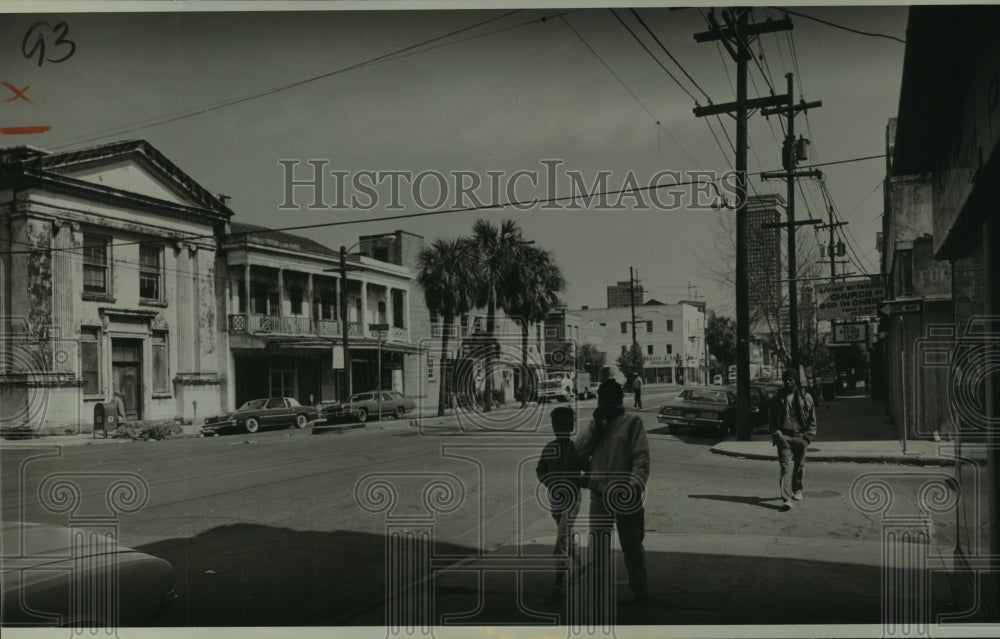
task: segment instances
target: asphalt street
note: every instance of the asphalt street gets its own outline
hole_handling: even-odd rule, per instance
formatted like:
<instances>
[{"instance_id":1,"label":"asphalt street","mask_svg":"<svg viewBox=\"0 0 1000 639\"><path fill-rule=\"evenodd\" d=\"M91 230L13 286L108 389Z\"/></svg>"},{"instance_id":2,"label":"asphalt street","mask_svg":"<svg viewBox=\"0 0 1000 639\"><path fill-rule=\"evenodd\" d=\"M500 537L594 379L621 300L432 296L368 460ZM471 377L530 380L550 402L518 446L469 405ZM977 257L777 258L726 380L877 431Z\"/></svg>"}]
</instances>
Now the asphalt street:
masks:
<instances>
[{"instance_id":1,"label":"asphalt street","mask_svg":"<svg viewBox=\"0 0 1000 639\"><path fill-rule=\"evenodd\" d=\"M445 564L507 547L530 544L555 533L533 469L542 446L551 438L545 405L529 418L508 406L484 424L452 418L374 422L361 429L317 435L307 429L98 446L53 448L42 443L2 449L2 518L67 524L67 515L52 512L39 502L39 485L54 473L72 473L83 495L77 517L104 509L107 486L115 477L134 473L148 486L148 500L137 512L121 515L118 535L122 542L173 564L180 598L159 626L300 626L378 623L385 594L387 533L402 529L433 530L423 551ZM807 467L806 500L793 513L778 512L777 463L713 455L709 449L719 438L669 434L655 419L655 411L671 388L645 397L644 418L651 447L652 473L647 496L646 533L683 540L693 554L760 554L760 539L784 538L805 548L835 541L879 542L883 533L879 520L859 509L850 496L852 482L872 468L858 464L816 463ZM897 496L913 497L922 480L899 469ZM930 527L936 544L952 538L952 519L944 515ZM586 419L595 401L578 403L580 420Z\"/></svg>"}]
</instances>

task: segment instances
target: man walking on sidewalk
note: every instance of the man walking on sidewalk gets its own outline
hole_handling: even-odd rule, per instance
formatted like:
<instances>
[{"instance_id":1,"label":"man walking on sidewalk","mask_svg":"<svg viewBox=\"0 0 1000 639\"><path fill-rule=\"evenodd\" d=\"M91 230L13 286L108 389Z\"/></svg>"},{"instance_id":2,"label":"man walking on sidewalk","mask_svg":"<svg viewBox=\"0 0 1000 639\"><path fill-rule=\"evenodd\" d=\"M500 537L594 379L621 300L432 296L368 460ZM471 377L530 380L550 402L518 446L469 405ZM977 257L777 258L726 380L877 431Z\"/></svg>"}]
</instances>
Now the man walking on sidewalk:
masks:
<instances>
[{"instance_id":1,"label":"man walking on sidewalk","mask_svg":"<svg viewBox=\"0 0 1000 639\"><path fill-rule=\"evenodd\" d=\"M799 387L797 370L788 368L782 375L783 386L771 403L769 414L769 431L772 437L772 443L776 446L780 468L780 489L783 502L782 510L786 511L792 508L793 500L798 501L803 499L803 470L807 447L815 437L817 428L814 404L812 398Z\"/></svg>"},{"instance_id":2,"label":"man walking on sidewalk","mask_svg":"<svg viewBox=\"0 0 1000 639\"><path fill-rule=\"evenodd\" d=\"M642 389L643 383L641 374L636 374L632 384L634 393L634 408L638 409L642 409Z\"/></svg>"}]
</instances>

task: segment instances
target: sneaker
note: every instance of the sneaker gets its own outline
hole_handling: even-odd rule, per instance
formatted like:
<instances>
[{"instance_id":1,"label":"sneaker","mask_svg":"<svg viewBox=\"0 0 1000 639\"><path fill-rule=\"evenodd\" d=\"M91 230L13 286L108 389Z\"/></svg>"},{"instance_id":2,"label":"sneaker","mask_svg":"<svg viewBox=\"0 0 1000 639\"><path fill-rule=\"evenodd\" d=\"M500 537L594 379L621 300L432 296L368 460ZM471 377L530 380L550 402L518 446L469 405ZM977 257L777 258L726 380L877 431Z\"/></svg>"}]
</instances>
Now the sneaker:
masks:
<instances>
[{"instance_id":1,"label":"sneaker","mask_svg":"<svg viewBox=\"0 0 1000 639\"><path fill-rule=\"evenodd\" d=\"M791 501L787 500L785 500L780 510L784 512L790 511L792 509L793 505Z\"/></svg>"},{"instance_id":2,"label":"sneaker","mask_svg":"<svg viewBox=\"0 0 1000 639\"><path fill-rule=\"evenodd\" d=\"M800 489L800 491L796 491L793 495L793 499L797 501L799 501L803 500L803 493Z\"/></svg>"}]
</instances>

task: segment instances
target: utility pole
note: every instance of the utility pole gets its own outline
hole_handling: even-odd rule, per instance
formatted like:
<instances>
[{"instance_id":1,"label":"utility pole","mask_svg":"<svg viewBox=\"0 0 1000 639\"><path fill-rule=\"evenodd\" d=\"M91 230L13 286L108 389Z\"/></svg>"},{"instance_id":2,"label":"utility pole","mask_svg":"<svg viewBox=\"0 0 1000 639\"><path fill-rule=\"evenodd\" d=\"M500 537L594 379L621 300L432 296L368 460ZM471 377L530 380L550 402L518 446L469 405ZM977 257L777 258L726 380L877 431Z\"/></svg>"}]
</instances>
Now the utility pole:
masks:
<instances>
[{"instance_id":1,"label":"utility pole","mask_svg":"<svg viewBox=\"0 0 1000 639\"><path fill-rule=\"evenodd\" d=\"M346 295L347 281L347 272L346 259L347 247L342 245L339 254L340 288L340 308L344 370L343 382L344 392L342 402L350 401L352 390L352 365L349 348L350 333L347 318L347 299Z\"/></svg>"},{"instance_id":2,"label":"utility pole","mask_svg":"<svg viewBox=\"0 0 1000 639\"><path fill-rule=\"evenodd\" d=\"M792 367L798 369L799 364L797 282L795 215L795 180L799 177L821 177L822 173L818 170L802 171L795 170L799 161L806 158L805 147L807 140L795 138L794 117L798 112L822 106L821 101L807 102L801 101L797 104L782 107L766 108L761 110L762 115L784 114L787 118L787 130L783 148L783 172L764 172L761 176L763 180L774 178L782 178L786 179L787 197L787 245L789 308L789 336L791 344L790 363ZM786 73L787 94L791 103L794 90L793 73Z\"/></svg>"},{"instance_id":3,"label":"utility pole","mask_svg":"<svg viewBox=\"0 0 1000 639\"><path fill-rule=\"evenodd\" d=\"M833 222L833 207L828 208L829 223L818 228L829 230L829 241L827 249L829 261L830 275L830 283L835 282L836 276L836 265L838 262L835 257L842 256L846 253L846 249L843 243L835 244L834 237L834 232L836 228L847 224L847 222Z\"/></svg>"},{"instance_id":4,"label":"utility pole","mask_svg":"<svg viewBox=\"0 0 1000 639\"><path fill-rule=\"evenodd\" d=\"M749 109L778 106L791 103L791 96L772 96L747 99L748 65L751 54L750 40L760 34L792 29L792 22L787 18L748 25L751 8L736 8L722 12L726 27L721 26L715 19L714 10L708 13L711 30L693 35L696 42L721 41L737 64L737 94L735 102L704 107L696 106L694 112L696 117L735 113L736 127L735 171L738 206L736 214L736 282L737 436L740 441L750 441L751 435L749 348L750 332L748 218L746 187L747 155L747 122Z\"/></svg>"},{"instance_id":5,"label":"utility pole","mask_svg":"<svg viewBox=\"0 0 1000 639\"><path fill-rule=\"evenodd\" d=\"M630 288L631 325L632 333L632 342L633 346L637 345L635 308L635 279L633 269L630 265L630 278L629 282Z\"/></svg>"}]
</instances>

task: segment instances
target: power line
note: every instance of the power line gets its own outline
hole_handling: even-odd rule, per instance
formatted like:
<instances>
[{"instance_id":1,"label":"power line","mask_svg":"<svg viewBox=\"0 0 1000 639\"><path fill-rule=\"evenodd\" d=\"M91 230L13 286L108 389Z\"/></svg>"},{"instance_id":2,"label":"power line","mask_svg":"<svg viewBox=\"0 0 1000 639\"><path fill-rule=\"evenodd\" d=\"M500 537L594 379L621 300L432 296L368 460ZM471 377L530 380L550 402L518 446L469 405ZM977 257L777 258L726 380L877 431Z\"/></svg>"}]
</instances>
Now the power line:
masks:
<instances>
[{"instance_id":1,"label":"power line","mask_svg":"<svg viewBox=\"0 0 1000 639\"><path fill-rule=\"evenodd\" d=\"M798 86L801 100L804 94L804 86L802 82L802 74L800 68L794 36L794 32L788 31L786 35L796 77L799 78ZM805 112L806 128L811 139L813 136L808 111Z\"/></svg>"},{"instance_id":2,"label":"power line","mask_svg":"<svg viewBox=\"0 0 1000 639\"><path fill-rule=\"evenodd\" d=\"M636 41L646 52L675 83L679 87L698 105L698 100L670 71L642 41L638 36L622 19L612 8L607 9L612 13L619 22L632 36Z\"/></svg>"},{"instance_id":3,"label":"power line","mask_svg":"<svg viewBox=\"0 0 1000 639\"><path fill-rule=\"evenodd\" d=\"M357 63L328 72L242 96L205 105L185 112L143 120L123 128L107 129L91 135L77 137L52 147L56 149L79 143L85 143L116 135L120 135L177 121L275 94L338 75L383 61L413 50L510 16L523 10L516 9L430 39ZM524 24L530 24L547 20L547 16Z\"/></svg>"},{"instance_id":4,"label":"power line","mask_svg":"<svg viewBox=\"0 0 1000 639\"><path fill-rule=\"evenodd\" d=\"M708 95L680 63L671 53L646 23L634 8L631 8L630 11L654 40L692 83L704 96L711 104L711 99Z\"/></svg>"},{"instance_id":5,"label":"power line","mask_svg":"<svg viewBox=\"0 0 1000 639\"><path fill-rule=\"evenodd\" d=\"M604 59L583 37L566 19L563 13L559 16L563 22L572 32L604 66L621 85L646 112L655 122L658 128L664 131L667 135L680 149L684 154L697 168L701 168L698 162L693 158L679 141L662 125L660 121Z\"/></svg>"},{"instance_id":6,"label":"power line","mask_svg":"<svg viewBox=\"0 0 1000 639\"><path fill-rule=\"evenodd\" d=\"M856 268L864 274L869 275L871 271L877 270L871 264L866 255L865 260L869 265L869 269L862 265L861 259L855 246L857 241L850 229L842 230L847 225L845 221L838 211L835 203L825 181L821 181L820 185L829 206L833 219L841 223L838 230L850 253L851 261L855 264Z\"/></svg>"},{"instance_id":7,"label":"power line","mask_svg":"<svg viewBox=\"0 0 1000 639\"><path fill-rule=\"evenodd\" d=\"M524 207L584 199L605 198L609 196L630 194L647 193L662 189L701 184L713 184L719 180L689 180L666 184L651 184L651 185L544 198L533 198L529 200L509 200L492 204L393 215L361 220L346 220L273 228L262 228L258 230L230 233L226 237L240 237L266 233L295 231L342 226L362 223L367 224L440 215L505 209L513 206ZM84 247L76 247L50 248L16 251L0 251L0 255L13 255L78 251L82 251ZM161 239L172 241L203 239L210 239L218 237L214 234L194 234L180 235ZM151 243L150 239L132 241L109 243L109 247L129 246Z\"/></svg>"},{"instance_id":8,"label":"power line","mask_svg":"<svg viewBox=\"0 0 1000 639\"><path fill-rule=\"evenodd\" d=\"M819 18L805 14L783 8L779 8L775 7L776 10L780 10L786 13L811 20L835 28L861 35L882 38L892 40L906 45L906 40L896 36L880 33L863 31L835 23Z\"/></svg>"},{"instance_id":9,"label":"power line","mask_svg":"<svg viewBox=\"0 0 1000 639\"><path fill-rule=\"evenodd\" d=\"M696 106L700 105L696 97L685 87L679 81L666 67L614 10L609 8L609 10L616 18L619 22L632 36L646 52L674 82L679 87L692 99ZM706 123L717 145L725 158L726 152L713 128L706 118ZM721 121L721 117L717 117L720 125L729 142L731 148L735 149L727 131ZM712 102L709 96L705 94L710 104Z\"/></svg>"}]
</instances>

